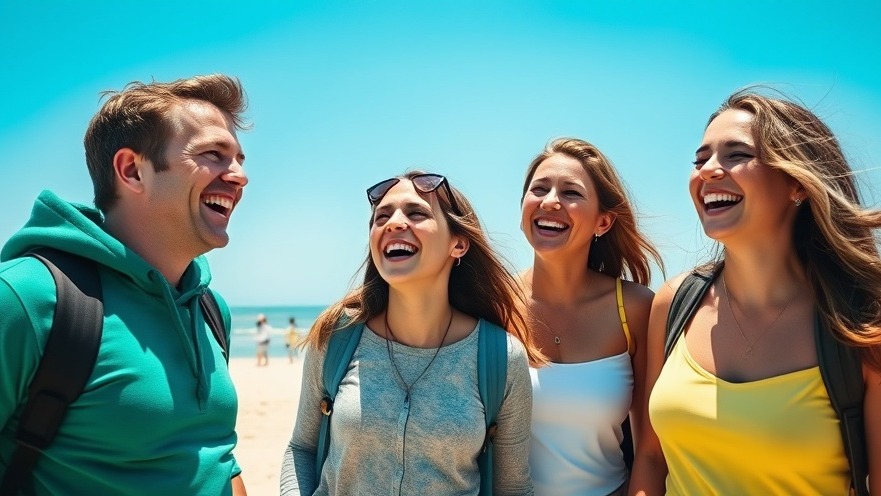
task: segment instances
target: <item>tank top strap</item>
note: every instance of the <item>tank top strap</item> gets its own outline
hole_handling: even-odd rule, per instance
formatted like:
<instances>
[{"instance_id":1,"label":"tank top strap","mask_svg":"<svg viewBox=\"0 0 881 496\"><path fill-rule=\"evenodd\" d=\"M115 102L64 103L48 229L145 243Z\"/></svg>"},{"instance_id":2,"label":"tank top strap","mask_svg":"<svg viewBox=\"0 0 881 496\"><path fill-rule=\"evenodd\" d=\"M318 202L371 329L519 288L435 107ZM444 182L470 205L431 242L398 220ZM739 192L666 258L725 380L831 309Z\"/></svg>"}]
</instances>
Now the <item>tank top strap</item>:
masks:
<instances>
[{"instance_id":1,"label":"tank top strap","mask_svg":"<svg viewBox=\"0 0 881 496\"><path fill-rule=\"evenodd\" d=\"M627 321L623 297L622 282L621 278L616 278L616 297L619 316L627 344L627 350L629 354L633 355L633 345L631 335Z\"/></svg>"}]
</instances>

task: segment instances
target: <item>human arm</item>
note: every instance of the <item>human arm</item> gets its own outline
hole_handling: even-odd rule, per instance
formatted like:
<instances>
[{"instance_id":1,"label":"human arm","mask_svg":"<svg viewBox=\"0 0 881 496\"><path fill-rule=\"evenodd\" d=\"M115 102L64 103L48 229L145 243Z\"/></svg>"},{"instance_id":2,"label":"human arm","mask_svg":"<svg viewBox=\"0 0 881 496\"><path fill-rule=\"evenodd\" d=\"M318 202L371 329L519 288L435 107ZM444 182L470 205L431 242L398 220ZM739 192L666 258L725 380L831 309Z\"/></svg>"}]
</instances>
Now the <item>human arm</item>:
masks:
<instances>
[{"instance_id":1,"label":"human arm","mask_svg":"<svg viewBox=\"0 0 881 496\"><path fill-rule=\"evenodd\" d=\"M666 493L665 482L667 472L667 467L659 440L651 424L648 413L648 406L651 392L659 376L665 360L664 349L666 334L666 322L675 291L684 279L684 275L662 285L653 299L649 317L645 342L646 361L645 374L643 381L644 392L639 401L640 417L634 466L631 476L628 495L653 495ZM636 395L634 395L634 405L636 405Z\"/></svg>"},{"instance_id":2,"label":"human arm","mask_svg":"<svg viewBox=\"0 0 881 496\"><path fill-rule=\"evenodd\" d=\"M301 390L297 416L293 433L283 457L280 484L280 495L312 495L317 488L319 482L316 478L316 460L317 444L322 415L320 405L323 395L321 381L324 353L308 347L305 355Z\"/></svg>"},{"instance_id":3,"label":"human arm","mask_svg":"<svg viewBox=\"0 0 881 496\"><path fill-rule=\"evenodd\" d=\"M241 474L238 474L231 479L232 487L232 496L247 496L247 493Z\"/></svg>"},{"instance_id":4,"label":"human arm","mask_svg":"<svg viewBox=\"0 0 881 496\"><path fill-rule=\"evenodd\" d=\"M55 304L55 288L52 279L44 265L31 256L18 260L4 263L0 278L0 349L0 430L7 424L27 398L27 390L37 368L52 324Z\"/></svg>"},{"instance_id":5,"label":"human arm","mask_svg":"<svg viewBox=\"0 0 881 496\"><path fill-rule=\"evenodd\" d=\"M647 332L654 293L648 288L639 284L623 282L624 302L627 323L633 345L631 360L634 380L631 404L629 416L634 445L639 441L638 437L644 411L643 406L646 396L646 388Z\"/></svg>"},{"instance_id":6,"label":"human arm","mask_svg":"<svg viewBox=\"0 0 881 496\"><path fill-rule=\"evenodd\" d=\"M869 486L871 494L881 494L881 373L864 364L863 367L866 389L864 401L864 415L866 431L869 473ZM856 481L856 484L863 484L865 481Z\"/></svg>"},{"instance_id":7,"label":"human arm","mask_svg":"<svg viewBox=\"0 0 881 496\"><path fill-rule=\"evenodd\" d=\"M508 335L508 366L505 393L497 418L497 427L493 443L494 455L493 485L495 495L532 495L533 491L528 462L532 405L532 389L526 353L521 343Z\"/></svg>"}]
</instances>

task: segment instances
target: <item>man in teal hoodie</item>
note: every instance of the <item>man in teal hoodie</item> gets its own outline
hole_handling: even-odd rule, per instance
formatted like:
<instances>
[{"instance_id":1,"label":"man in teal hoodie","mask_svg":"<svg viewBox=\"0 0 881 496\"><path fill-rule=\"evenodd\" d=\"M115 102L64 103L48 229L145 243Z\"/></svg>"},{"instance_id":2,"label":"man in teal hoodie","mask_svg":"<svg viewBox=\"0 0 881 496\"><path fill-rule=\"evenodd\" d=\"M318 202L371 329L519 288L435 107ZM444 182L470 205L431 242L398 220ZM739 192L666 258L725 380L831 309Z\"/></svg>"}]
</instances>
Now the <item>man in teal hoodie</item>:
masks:
<instances>
[{"instance_id":1,"label":"man in teal hoodie","mask_svg":"<svg viewBox=\"0 0 881 496\"><path fill-rule=\"evenodd\" d=\"M131 83L119 92L112 92L90 124L84 140L88 168L94 185L96 209L63 201L47 190L37 198L29 222L5 244L0 255L0 450L0 480L10 461L27 389L41 357L53 319L56 297L54 280L42 262L25 254L38 247L53 248L93 260L98 265L104 300L103 334L95 367L79 399L72 403L54 441L39 457L25 494L225 495L246 493L234 456L237 398L222 352L199 308L199 297L209 289L210 273L203 253L228 244L227 225L248 181L243 169L244 156L235 131L241 129L246 97L238 79L213 74L165 83ZM217 296L227 333L230 325L229 307Z\"/></svg>"}]
</instances>

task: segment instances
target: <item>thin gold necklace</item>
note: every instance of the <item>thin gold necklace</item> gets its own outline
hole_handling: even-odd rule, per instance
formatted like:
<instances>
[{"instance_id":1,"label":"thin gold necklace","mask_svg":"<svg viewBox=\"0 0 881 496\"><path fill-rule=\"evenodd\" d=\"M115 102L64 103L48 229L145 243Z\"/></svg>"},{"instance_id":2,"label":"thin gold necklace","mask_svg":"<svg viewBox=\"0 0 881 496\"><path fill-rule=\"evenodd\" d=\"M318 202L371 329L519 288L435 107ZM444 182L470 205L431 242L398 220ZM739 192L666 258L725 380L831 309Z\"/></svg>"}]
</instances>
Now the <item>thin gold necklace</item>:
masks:
<instances>
[{"instance_id":1,"label":"thin gold necklace","mask_svg":"<svg viewBox=\"0 0 881 496\"><path fill-rule=\"evenodd\" d=\"M751 358L751 354L755 346L768 332L780 318L794 300L797 293L793 295L781 311L776 316L773 320L758 336L752 343L748 339L741 326L732 308L731 303L732 300L729 294L723 271L721 276L723 289L724 289L727 306L730 313L742 338L748 347L744 353L747 358ZM741 312L745 314L736 301L734 303Z\"/></svg>"},{"instance_id":2,"label":"thin gold necklace","mask_svg":"<svg viewBox=\"0 0 881 496\"><path fill-rule=\"evenodd\" d=\"M451 327L453 316L453 312L451 308L450 318L445 332L434 354L429 362L426 366L413 382L409 384L404 380L395 360L393 348L389 342L393 340L397 342L393 332L390 327L388 321L388 310L384 315L384 321L386 329L388 335L386 339L387 349L390 360L396 373L396 377L405 393L405 403L409 403L410 397L410 392L412 388L427 371L433 363L445 341Z\"/></svg>"},{"instance_id":3,"label":"thin gold necklace","mask_svg":"<svg viewBox=\"0 0 881 496\"><path fill-rule=\"evenodd\" d=\"M561 346L561 336L555 333L549 331L551 331L550 327L545 324L545 327L549 332L553 336L554 342L557 346ZM592 283L592 277L590 277L584 291L585 295L590 288ZM534 301L536 300L530 296ZM538 312L543 313L544 312Z\"/></svg>"}]
</instances>

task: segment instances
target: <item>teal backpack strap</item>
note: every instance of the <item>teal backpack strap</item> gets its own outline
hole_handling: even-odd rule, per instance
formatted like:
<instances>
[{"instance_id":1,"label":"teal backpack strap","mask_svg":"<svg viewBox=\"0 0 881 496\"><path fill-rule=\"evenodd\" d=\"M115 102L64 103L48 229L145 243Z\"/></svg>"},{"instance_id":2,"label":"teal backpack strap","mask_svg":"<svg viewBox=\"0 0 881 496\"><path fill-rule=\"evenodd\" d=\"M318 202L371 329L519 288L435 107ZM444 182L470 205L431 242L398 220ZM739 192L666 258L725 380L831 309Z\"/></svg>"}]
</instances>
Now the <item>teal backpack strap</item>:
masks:
<instances>
[{"instance_id":1,"label":"teal backpack strap","mask_svg":"<svg viewBox=\"0 0 881 496\"><path fill-rule=\"evenodd\" d=\"M685 278L673 296L667 318L665 348L665 358L669 356L678 339L682 334L686 325L695 314L704 296L722 269L722 263L710 275L693 272Z\"/></svg>"},{"instance_id":2,"label":"teal backpack strap","mask_svg":"<svg viewBox=\"0 0 881 496\"><path fill-rule=\"evenodd\" d=\"M316 455L316 480L320 482L322 467L327 457L330 443L330 419L333 409L334 400L340 383L346 372L362 335L364 324L360 324L332 332L328 342L326 354L324 362L322 379L323 385L323 398L321 402L321 411L323 415L319 433Z\"/></svg>"},{"instance_id":3,"label":"teal backpack strap","mask_svg":"<svg viewBox=\"0 0 881 496\"><path fill-rule=\"evenodd\" d=\"M486 433L482 451L478 458L478 465L480 472L480 496L489 496L493 494L493 440L496 428L496 419L504 397L507 375L507 363L508 359L507 344L507 332L502 328L481 319L478 337L478 386L485 413Z\"/></svg>"},{"instance_id":4,"label":"teal backpack strap","mask_svg":"<svg viewBox=\"0 0 881 496\"><path fill-rule=\"evenodd\" d=\"M814 329L820 371L832 405L840 421L840 428L846 454L850 465L852 480L852 487L857 496L868 496L868 460L863 405L865 389L861 361L857 350L838 341L827 328L824 321L817 314Z\"/></svg>"}]
</instances>

